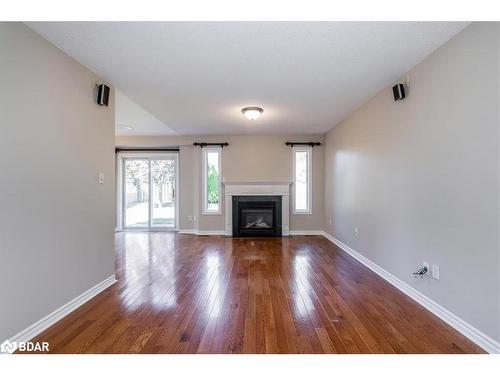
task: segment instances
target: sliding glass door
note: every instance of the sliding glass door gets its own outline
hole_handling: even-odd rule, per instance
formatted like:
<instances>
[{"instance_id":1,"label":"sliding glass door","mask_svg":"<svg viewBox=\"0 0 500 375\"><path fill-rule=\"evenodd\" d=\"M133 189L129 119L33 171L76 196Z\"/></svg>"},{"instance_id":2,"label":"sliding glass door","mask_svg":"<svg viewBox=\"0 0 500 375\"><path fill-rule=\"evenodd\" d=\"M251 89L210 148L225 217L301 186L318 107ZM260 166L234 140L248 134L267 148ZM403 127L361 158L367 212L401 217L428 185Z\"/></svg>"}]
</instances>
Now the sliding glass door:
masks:
<instances>
[{"instance_id":1,"label":"sliding glass door","mask_svg":"<svg viewBox=\"0 0 500 375\"><path fill-rule=\"evenodd\" d=\"M176 195L177 177L177 153L159 156L123 156L122 173L123 179L122 183L123 199L123 228L128 229L176 229L177 203Z\"/></svg>"},{"instance_id":2,"label":"sliding glass door","mask_svg":"<svg viewBox=\"0 0 500 375\"><path fill-rule=\"evenodd\" d=\"M149 222L149 160L141 159L124 159L125 184L124 189L124 198L125 203L124 212L124 225L126 228L143 227L147 227Z\"/></svg>"},{"instance_id":3,"label":"sliding glass door","mask_svg":"<svg viewBox=\"0 0 500 375\"><path fill-rule=\"evenodd\" d=\"M176 164L174 159L163 159L159 160L150 160L151 173L152 193L151 199L152 205L151 222L151 226L156 227L175 227L176 195L176 177Z\"/></svg>"}]
</instances>

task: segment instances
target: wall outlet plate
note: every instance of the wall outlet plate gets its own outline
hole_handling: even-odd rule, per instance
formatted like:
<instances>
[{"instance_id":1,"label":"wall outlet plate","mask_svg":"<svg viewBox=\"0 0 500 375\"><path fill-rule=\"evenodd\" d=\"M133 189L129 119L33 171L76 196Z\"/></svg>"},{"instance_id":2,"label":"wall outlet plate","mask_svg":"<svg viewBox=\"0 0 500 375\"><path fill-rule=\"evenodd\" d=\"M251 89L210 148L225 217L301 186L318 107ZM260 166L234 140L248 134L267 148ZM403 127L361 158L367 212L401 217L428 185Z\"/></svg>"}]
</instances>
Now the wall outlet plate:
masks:
<instances>
[{"instance_id":1,"label":"wall outlet plate","mask_svg":"<svg viewBox=\"0 0 500 375\"><path fill-rule=\"evenodd\" d=\"M359 235L359 228L357 227L355 227L354 232L354 237L358 237Z\"/></svg>"},{"instance_id":2,"label":"wall outlet plate","mask_svg":"<svg viewBox=\"0 0 500 375\"><path fill-rule=\"evenodd\" d=\"M440 269L438 265L432 265L432 277L437 280L441 279L440 278Z\"/></svg>"}]
</instances>

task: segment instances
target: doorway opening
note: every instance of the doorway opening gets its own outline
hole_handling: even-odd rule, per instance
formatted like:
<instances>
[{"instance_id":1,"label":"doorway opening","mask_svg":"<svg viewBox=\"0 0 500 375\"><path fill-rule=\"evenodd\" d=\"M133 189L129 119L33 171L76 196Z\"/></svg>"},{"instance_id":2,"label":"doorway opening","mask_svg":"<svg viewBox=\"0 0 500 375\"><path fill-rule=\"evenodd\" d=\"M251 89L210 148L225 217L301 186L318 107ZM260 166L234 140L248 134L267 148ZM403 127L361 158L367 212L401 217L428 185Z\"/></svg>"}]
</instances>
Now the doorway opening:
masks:
<instances>
[{"instance_id":1,"label":"doorway opening","mask_svg":"<svg viewBox=\"0 0 500 375\"><path fill-rule=\"evenodd\" d=\"M118 153L118 190L119 204L117 223L118 229L133 230L178 230L178 153L156 153L152 154Z\"/></svg>"}]
</instances>

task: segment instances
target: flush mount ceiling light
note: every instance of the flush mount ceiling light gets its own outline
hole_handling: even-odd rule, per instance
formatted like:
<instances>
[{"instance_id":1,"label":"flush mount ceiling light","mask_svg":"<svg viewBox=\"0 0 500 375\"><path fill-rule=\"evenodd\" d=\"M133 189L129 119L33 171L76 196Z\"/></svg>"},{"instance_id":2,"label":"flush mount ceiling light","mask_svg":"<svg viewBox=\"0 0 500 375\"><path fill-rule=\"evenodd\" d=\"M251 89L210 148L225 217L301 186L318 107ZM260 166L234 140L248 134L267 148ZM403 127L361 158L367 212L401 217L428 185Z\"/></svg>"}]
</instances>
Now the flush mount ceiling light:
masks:
<instances>
[{"instance_id":1,"label":"flush mount ceiling light","mask_svg":"<svg viewBox=\"0 0 500 375\"><path fill-rule=\"evenodd\" d=\"M241 111L245 116L247 119L251 120L255 120L259 118L263 112L263 109L259 107L246 107L241 110Z\"/></svg>"}]
</instances>

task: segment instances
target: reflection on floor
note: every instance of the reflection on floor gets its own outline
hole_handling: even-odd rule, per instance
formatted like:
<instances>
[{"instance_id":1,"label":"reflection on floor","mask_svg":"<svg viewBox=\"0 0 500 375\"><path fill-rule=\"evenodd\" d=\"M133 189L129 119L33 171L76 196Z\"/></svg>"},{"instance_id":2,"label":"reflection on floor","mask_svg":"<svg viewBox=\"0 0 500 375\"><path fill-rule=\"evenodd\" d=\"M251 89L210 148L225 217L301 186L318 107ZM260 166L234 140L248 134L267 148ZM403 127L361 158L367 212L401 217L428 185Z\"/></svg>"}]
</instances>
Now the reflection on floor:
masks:
<instances>
[{"instance_id":1,"label":"reflection on floor","mask_svg":"<svg viewBox=\"0 0 500 375\"><path fill-rule=\"evenodd\" d=\"M322 237L308 236L261 239L238 239L165 233L142 233L124 232L116 234L116 266L118 282L39 336L36 340L48 341L52 353L414 353L475 353L483 351L474 344Z\"/></svg>"},{"instance_id":2,"label":"reflection on floor","mask_svg":"<svg viewBox=\"0 0 500 375\"><path fill-rule=\"evenodd\" d=\"M125 226L128 228L143 228L148 226L149 214L149 202L142 202L140 203L135 203L126 208L125 217ZM151 222L152 226L167 227L175 227L175 208L173 204L167 204L163 205L159 204L154 204L152 208Z\"/></svg>"}]
</instances>

